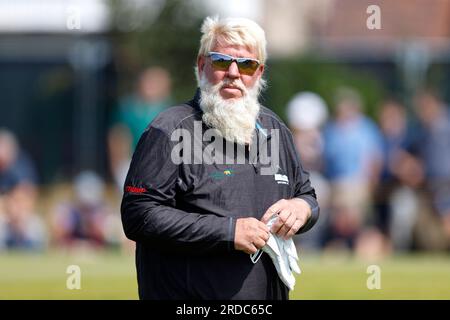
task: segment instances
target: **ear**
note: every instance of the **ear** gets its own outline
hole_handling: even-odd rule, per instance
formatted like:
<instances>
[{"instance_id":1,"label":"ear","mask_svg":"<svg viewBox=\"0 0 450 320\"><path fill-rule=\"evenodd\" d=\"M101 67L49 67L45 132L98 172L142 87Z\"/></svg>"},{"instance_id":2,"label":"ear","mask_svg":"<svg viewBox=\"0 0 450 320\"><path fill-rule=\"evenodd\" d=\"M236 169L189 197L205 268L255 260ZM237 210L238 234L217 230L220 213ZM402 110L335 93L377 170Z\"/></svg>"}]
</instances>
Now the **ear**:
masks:
<instances>
[{"instance_id":1,"label":"ear","mask_svg":"<svg viewBox=\"0 0 450 320\"><path fill-rule=\"evenodd\" d=\"M259 71L261 77L263 74L265 69L265 65L261 65L259 67Z\"/></svg>"},{"instance_id":2,"label":"ear","mask_svg":"<svg viewBox=\"0 0 450 320\"><path fill-rule=\"evenodd\" d=\"M205 62L205 57L203 55L199 55L197 58L197 63L198 73L201 74L202 74L204 69L205 64L206 60Z\"/></svg>"}]
</instances>

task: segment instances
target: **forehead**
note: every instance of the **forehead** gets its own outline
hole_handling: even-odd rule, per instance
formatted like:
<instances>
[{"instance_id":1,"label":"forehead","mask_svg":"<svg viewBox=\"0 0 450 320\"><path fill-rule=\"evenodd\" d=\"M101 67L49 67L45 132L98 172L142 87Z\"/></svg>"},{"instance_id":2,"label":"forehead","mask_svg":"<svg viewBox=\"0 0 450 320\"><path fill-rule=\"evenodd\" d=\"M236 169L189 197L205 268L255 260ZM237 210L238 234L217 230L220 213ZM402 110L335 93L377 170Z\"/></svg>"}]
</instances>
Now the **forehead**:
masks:
<instances>
[{"instance_id":1,"label":"forehead","mask_svg":"<svg viewBox=\"0 0 450 320\"><path fill-rule=\"evenodd\" d=\"M229 44L218 41L213 46L211 51L213 51L230 55L236 57L244 57L257 59L257 53L255 49L248 46L237 45Z\"/></svg>"}]
</instances>

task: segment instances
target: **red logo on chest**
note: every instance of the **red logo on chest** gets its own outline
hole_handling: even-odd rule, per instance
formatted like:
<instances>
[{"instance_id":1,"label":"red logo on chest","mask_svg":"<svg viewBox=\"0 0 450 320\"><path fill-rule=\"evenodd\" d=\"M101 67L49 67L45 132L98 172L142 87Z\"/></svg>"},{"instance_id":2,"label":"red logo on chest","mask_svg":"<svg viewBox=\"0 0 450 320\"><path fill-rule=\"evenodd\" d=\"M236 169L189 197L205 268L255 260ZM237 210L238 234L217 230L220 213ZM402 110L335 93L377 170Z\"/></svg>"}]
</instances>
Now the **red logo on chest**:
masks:
<instances>
[{"instance_id":1,"label":"red logo on chest","mask_svg":"<svg viewBox=\"0 0 450 320\"><path fill-rule=\"evenodd\" d=\"M130 186L126 186L125 189L126 192L135 193L142 193L146 192L146 189L145 188L141 188Z\"/></svg>"}]
</instances>

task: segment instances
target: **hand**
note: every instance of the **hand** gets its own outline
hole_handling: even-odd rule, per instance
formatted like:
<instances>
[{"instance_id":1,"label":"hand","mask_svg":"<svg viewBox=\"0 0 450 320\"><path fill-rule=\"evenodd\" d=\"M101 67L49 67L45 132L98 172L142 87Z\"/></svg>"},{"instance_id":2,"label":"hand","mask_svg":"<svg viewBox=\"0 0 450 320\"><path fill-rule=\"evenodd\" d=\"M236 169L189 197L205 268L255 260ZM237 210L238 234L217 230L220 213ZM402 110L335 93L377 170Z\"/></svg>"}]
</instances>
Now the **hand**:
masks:
<instances>
[{"instance_id":1,"label":"hand","mask_svg":"<svg viewBox=\"0 0 450 320\"><path fill-rule=\"evenodd\" d=\"M261 220L265 225L274 214L278 214L279 217L272 227L271 232L281 238L288 239L295 235L300 228L304 225L311 215L311 209L309 205L305 200L297 198L291 199L281 199L268 208Z\"/></svg>"},{"instance_id":2,"label":"hand","mask_svg":"<svg viewBox=\"0 0 450 320\"><path fill-rule=\"evenodd\" d=\"M250 254L256 253L258 249L262 248L266 243L270 236L269 232L269 228L262 222L256 219L251 217L252 218L241 218L237 219L236 223L234 243L236 250L240 250Z\"/></svg>"}]
</instances>

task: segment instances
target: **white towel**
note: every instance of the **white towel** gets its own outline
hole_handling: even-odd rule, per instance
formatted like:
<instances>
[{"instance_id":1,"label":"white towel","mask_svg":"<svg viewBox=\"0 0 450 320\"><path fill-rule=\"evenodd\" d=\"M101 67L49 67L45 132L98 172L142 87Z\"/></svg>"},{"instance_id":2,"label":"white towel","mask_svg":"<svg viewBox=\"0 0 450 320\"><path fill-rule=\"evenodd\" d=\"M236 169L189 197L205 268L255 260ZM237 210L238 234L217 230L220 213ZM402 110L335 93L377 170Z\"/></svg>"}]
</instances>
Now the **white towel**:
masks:
<instances>
[{"instance_id":1,"label":"white towel","mask_svg":"<svg viewBox=\"0 0 450 320\"><path fill-rule=\"evenodd\" d=\"M286 240L271 233L266 245L261 250L265 252L269 255L273 262L280 278L287 287L291 290L293 290L296 282L293 271L300 275L301 271L297 263L298 257L296 248L292 238ZM251 255L251 260L255 263L258 261L261 254L259 249L255 254ZM275 215L268 221L267 225L270 229L278 218L278 215Z\"/></svg>"}]
</instances>

